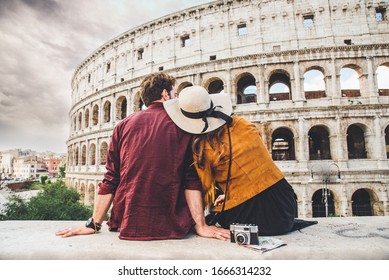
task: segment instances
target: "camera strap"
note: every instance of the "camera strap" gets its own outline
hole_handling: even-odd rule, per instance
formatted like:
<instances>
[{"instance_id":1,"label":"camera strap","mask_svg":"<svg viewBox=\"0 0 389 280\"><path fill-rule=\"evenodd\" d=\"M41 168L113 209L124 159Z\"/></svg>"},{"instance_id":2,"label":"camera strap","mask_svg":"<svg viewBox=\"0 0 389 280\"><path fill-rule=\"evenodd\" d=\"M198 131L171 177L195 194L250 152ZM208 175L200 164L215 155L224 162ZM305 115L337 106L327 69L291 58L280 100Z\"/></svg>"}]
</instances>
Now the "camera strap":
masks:
<instances>
[{"instance_id":1,"label":"camera strap","mask_svg":"<svg viewBox=\"0 0 389 280\"><path fill-rule=\"evenodd\" d=\"M215 225L218 221L220 217L224 210L226 201L227 199L229 188L228 189L229 185L231 171L232 159L232 144L229 126L227 123L227 128L229 143L229 162L227 176L226 186L224 196L225 194L225 197L223 203L222 208L220 212L214 212L208 216L206 218L208 226L209 225Z\"/></svg>"}]
</instances>

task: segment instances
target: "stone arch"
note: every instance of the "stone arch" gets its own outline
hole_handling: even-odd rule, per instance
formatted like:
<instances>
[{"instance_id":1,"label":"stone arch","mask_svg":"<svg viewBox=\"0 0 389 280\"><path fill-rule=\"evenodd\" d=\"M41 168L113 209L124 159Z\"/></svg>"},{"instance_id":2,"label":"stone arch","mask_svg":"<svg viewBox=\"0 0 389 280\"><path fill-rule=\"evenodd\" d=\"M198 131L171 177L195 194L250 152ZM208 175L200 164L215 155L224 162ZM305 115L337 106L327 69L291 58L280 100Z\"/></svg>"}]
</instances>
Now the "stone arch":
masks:
<instances>
[{"instance_id":1,"label":"stone arch","mask_svg":"<svg viewBox=\"0 0 389 280\"><path fill-rule=\"evenodd\" d=\"M362 69L358 66L354 64L345 64L340 70L340 85L342 97L356 97L361 96L362 74Z\"/></svg>"},{"instance_id":2,"label":"stone arch","mask_svg":"<svg viewBox=\"0 0 389 280\"><path fill-rule=\"evenodd\" d=\"M236 90L237 104L254 103L257 101L257 89L256 80L253 74L252 74L248 72L246 72L239 74L236 78Z\"/></svg>"},{"instance_id":3,"label":"stone arch","mask_svg":"<svg viewBox=\"0 0 389 280\"><path fill-rule=\"evenodd\" d=\"M389 96L389 63L385 63L377 67L376 73L376 77L379 96Z\"/></svg>"},{"instance_id":4,"label":"stone arch","mask_svg":"<svg viewBox=\"0 0 389 280\"><path fill-rule=\"evenodd\" d=\"M184 88L189 87L194 85L190 82L186 81L181 83L177 86L177 92L178 96L179 94Z\"/></svg>"},{"instance_id":5,"label":"stone arch","mask_svg":"<svg viewBox=\"0 0 389 280\"><path fill-rule=\"evenodd\" d=\"M351 124L347 129L347 143L348 159L364 159L368 158L367 144L366 137L367 129L365 125L357 123L358 124Z\"/></svg>"},{"instance_id":6,"label":"stone arch","mask_svg":"<svg viewBox=\"0 0 389 280\"><path fill-rule=\"evenodd\" d=\"M330 144L329 131L328 127L327 127L323 125L316 125L311 128L308 133L309 147L309 159L312 160L326 160L331 159L331 151Z\"/></svg>"},{"instance_id":7,"label":"stone arch","mask_svg":"<svg viewBox=\"0 0 389 280\"><path fill-rule=\"evenodd\" d=\"M81 154L81 165L86 165L86 156L87 152L86 145L82 145Z\"/></svg>"},{"instance_id":8,"label":"stone arch","mask_svg":"<svg viewBox=\"0 0 389 280\"><path fill-rule=\"evenodd\" d=\"M204 86L210 94L219 93L223 93L224 91L225 85L224 81L220 78L216 77L213 77L205 82L204 85Z\"/></svg>"},{"instance_id":9,"label":"stone arch","mask_svg":"<svg viewBox=\"0 0 389 280\"><path fill-rule=\"evenodd\" d=\"M121 96L117 99L116 104L116 120L120 120L124 119L127 115L127 99L125 96Z\"/></svg>"},{"instance_id":10,"label":"stone arch","mask_svg":"<svg viewBox=\"0 0 389 280\"><path fill-rule=\"evenodd\" d=\"M93 125L97 125L99 121L99 107L96 103L93 107L92 118L92 123Z\"/></svg>"},{"instance_id":11,"label":"stone arch","mask_svg":"<svg viewBox=\"0 0 389 280\"><path fill-rule=\"evenodd\" d=\"M71 166L73 165L73 148L74 147L70 146L68 148L68 165Z\"/></svg>"},{"instance_id":12,"label":"stone arch","mask_svg":"<svg viewBox=\"0 0 389 280\"><path fill-rule=\"evenodd\" d=\"M78 130L81 130L82 128L82 112L79 112L78 117Z\"/></svg>"},{"instance_id":13,"label":"stone arch","mask_svg":"<svg viewBox=\"0 0 389 280\"><path fill-rule=\"evenodd\" d=\"M95 197L95 185L92 183L90 183L88 189L88 205L94 205Z\"/></svg>"},{"instance_id":14,"label":"stone arch","mask_svg":"<svg viewBox=\"0 0 389 280\"><path fill-rule=\"evenodd\" d=\"M371 187L367 187L355 189L352 193L350 200L351 201L352 215L355 216L380 216L384 215L383 205L375 191Z\"/></svg>"},{"instance_id":15,"label":"stone arch","mask_svg":"<svg viewBox=\"0 0 389 280\"><path fill-rule=\"evenodd\" d=\"M89 113L89 108L86 108L85 111L85 128L88 128L89 126L89 116L90 118Z\"/></svg>"},{"instance_id":16,"label":"stone arch","mask_svg":"<svg viewBox=\"0 0 389 280\"><path fill-rule=\"evenodd\" d=\"M90 146L89 151L89 164L92 165L96 165L96 146L93 142Z\"/></svg>"},{"instance_id":17,"label":"stone arch","mask_svg":"<svg viewBox=\"0 0 389 280\"><path fill-rule=\"evenodd\" d=\"M291 86L290 75L287 71L280 69L275 69L277 70L273 70L270 74L268 87L269 93L269 101L274 101L291 100L292 98L292 93Z\"/></svg>"},{"instance_id":18,"label":"stone arch","mask_svg":"<svg viewBox=\"0 0 389 280\"><path fill-rule=\"evenodd\" d=\"M79 147L76 147L75 158L75 165L78 166L79 162Z\"/></svg>"},{"instance_id":19,"label":"stone arch","mask_svg":"<svg viewBox=\"0 0 389 280\"><path fill-rule=\"evenodd\" d=\"M111 120L111 103L110 101L106 101L104 104L103 108L104 114L104 123L109 123Z\"/></svg>"},{"instance_id":20,"label":"stone arch","mask_svg":"<svg viewBox=\"0 0 389 280\"><path fill-rule=\"evenodd\" d=\"M80 190L80 202L83 204L85 204L86 188L85 184L83 183L81 183Z\"/></svg>"},{"instance_id":21,"label":"stone arch","mask_svg":"<svg viewBox=\"0 0 389 280\"><path fill-rule=\"evenodd\" d=\"M388 160L389 158L389 125L387 125L384 131L385 142L386 152L386 156Z\"/></svg>"},{"instance_id":22,"label":"stone arch","mask_svg":"<svg viewBox=\"0 0 389 280\"><path fill-rule=\"evenodd\" d=\"M325 190L326 189L322 188L318 190L317 190L313 193L311 201L312 201L312 217L326 217L326 213L325 194ZM328 196L327 200L328 210L328 216L334 216L336 215L335 206L335 200L334 193L330 190L328 190L327 196Z\"/></svg>"},{"instance_id":23,"label":"stone arch","mask_svg":"<svg viewBox=\"0 0 389 280\"><path fill-rule=\"evenodd\" d=\"M100 146L100 165L104 165L106 164L107 156L108 144L106 142L102 142Z\"/></svg>"},{"instance_id":24,"label":"stone arch","mask_svg":"<svg viewBox=\"0 0 389 280\"><path fill-rule=\"evenodd\" d=\"M280 127L275 130L272 134L271 151L273 160L295 160L295 150L294 135L292 131L288 128L284 127Z\"/></svg>"},{"instance_id":25,"label":"stone arch","mask_svg":"<svg viewBox=\"0 0 389 280\"><path fill-rule=\"evenodd\" d=\"M139 91L134 95L133 104L133 108L134 112L137 112L145 109L146 107L143 102L141 98L140 91Z\"/></svg>"},{"instance_id":26,"label":"stone arch","mask_svg":"<svg viewBox=\"0 0 389 280\"><path fill-rule=\"evenodd\" d=\"M304 88L305 98L308 99L314 99L326 97L326 91L325 80L324 69L318 66L313 66L309 68L308 68L304 74Z\"/></svg>"}]
</instances>

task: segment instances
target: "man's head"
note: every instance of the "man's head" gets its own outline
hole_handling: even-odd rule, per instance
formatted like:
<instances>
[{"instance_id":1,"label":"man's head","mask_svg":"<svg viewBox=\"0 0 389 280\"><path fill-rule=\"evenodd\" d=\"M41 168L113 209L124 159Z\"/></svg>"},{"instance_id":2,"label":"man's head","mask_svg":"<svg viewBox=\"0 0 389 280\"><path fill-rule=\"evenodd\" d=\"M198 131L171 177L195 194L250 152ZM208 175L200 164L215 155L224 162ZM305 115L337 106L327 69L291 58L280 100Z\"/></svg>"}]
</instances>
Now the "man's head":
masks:
<instances>
[{"instance_id":1,"label":"man's head","mask_svg":"<svg viewBox=\"0 0 389 280\"><path fill-rule=\"evenodd\" d=\"M145 78L141 84L141 98L143 102L148 107L152 102L157 101L162 99L166 99L166 100L170 98L170 94L175 84L176 80L174 77L167 74L163 72L158 72L150 75Z\"/></svg>"}]
</instances>

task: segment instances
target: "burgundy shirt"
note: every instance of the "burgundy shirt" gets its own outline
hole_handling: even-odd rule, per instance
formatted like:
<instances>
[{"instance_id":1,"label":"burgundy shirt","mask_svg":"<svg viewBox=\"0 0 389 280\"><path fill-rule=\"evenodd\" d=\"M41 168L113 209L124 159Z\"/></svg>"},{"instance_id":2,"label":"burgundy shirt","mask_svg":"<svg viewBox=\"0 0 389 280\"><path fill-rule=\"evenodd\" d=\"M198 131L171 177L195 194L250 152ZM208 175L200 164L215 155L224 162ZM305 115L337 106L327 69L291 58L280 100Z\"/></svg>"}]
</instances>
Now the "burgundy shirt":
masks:
<instances>
[{"instance_id":1,"label":"burgundy shirt","mask_svg":"<svg viewBox=\"0 0 389 280\"><path fill-rule=\"evenodd\" d=\"M135 113L122 120L114 129L112 137L107 154L106 172L102 183L99 184L99 194L114 194L113 204L108 224L111 231L120 228L119 238L130 240L151 240L181 238L185 237L193 225L193 221L185 198L184 189L201 190L201 184L194 168L191 150L191 135L178 128L172 121L165 111L162 103L157 102L150 105L147 110Z\"/></svg>"}]
</instances>

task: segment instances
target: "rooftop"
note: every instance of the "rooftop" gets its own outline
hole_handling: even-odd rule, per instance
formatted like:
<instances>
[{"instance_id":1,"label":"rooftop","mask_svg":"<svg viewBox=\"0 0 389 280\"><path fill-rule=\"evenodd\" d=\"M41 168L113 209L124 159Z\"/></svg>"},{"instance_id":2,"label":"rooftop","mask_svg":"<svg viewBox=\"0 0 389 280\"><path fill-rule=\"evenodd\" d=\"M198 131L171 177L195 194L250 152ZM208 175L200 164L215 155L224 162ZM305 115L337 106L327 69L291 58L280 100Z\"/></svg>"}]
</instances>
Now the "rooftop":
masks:
<instances>
[{"instance_id":1,"label":"rooftop","mask_svg":"<svg viewBox=\"0 0 389 280\"><path fill-rule=\"evenodd\" d=\"M257 252L229 242L203 238L193 235L181 240L145 241L131 241L119 240L117 232L109 232L105 224L100 233L87 236L78 236L67 238L61 238L54 235L55 231L68 227L82 225L83 221L0 221L0 259L5 260L212 260L353 260L389 260L389 216L374 216L372 217L346 217L316 218L318 224L288 234L274 237L287 243L286 245L264 253Z\"/></svg>"}]
</instances>

